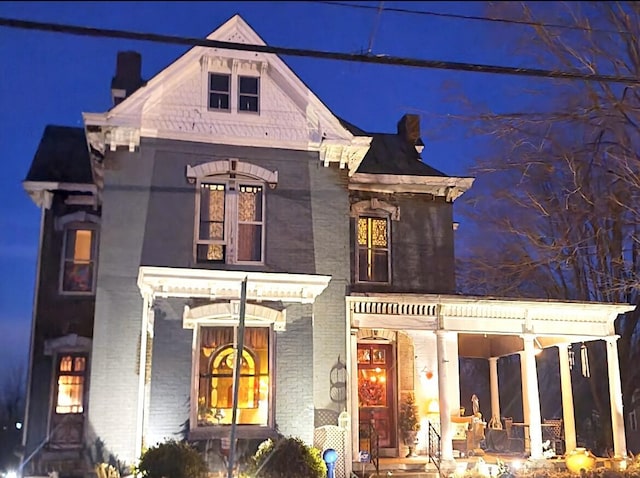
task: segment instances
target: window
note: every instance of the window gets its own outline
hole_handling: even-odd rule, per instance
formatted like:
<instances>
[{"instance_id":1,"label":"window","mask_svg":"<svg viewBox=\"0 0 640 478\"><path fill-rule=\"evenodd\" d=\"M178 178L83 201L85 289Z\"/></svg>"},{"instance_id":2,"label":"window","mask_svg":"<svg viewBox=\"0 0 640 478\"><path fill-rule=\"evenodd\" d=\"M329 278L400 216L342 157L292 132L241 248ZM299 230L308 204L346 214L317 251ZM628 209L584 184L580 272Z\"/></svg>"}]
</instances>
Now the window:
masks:
<instances>
[{"instance_id":1,"label":"window","mask_svg":"<svg viewBox=\"0 0 640 478\"><path fill-rule=\"evenodd\" d=\"M57 373L57 382L55 400L55 414L79 414L83 413L86 360L86 356L82 355L65 354L59 357Z\"/></svg>"},{"instance_id":2,"label":"window","mask_svg":"<svg viewBox=\"0 0 640 478\"><path fill-rule=\"evenodd\" d=\"M211 73L209 76L209 109L216 110L230 110L230 76L225 74L219 74Z\"/></svg>"},{"instance_id":3,"label":"window","mask_svg":"<svg viewBox=\"0 0 640 478\"><path fill-rule=\"evenodd\" d=\"M630 427L632 431L637 431L638 428L636 411L634 410L629 413L629 421Z\"/></svg>"},{"instance_id":4,"label":"window","mask_svg":"<svg viewBox=\"0 0 640 478\"><path fill-rule=\"evenodd\" d=\"M206 426L231 423L233 407L234 385L233 375L234 371L238 337L238 327L231 325L214 327L202 326L199 330L200 347L199 360L197 426ZM266 326L245 328L238 392L238 414L237 423L243 425L268 425L269 418L270 382L269 368L270 358L270 340L271 328Z\"/></svg>"},{"instance_id":5,"label":"window","mask_svg":"<svg viewBox=\"0 0 640 478\"><path fill-rule=\"evenodd\" d=\"M359 216L357 220L357 279L361 282L367 282L388 283L390 280L390 272L389 221L387 217Z\"/></svg>"},{"instance_id":6,"label":"window","mask_svg":"<svg viewBox=\"0 0 640 478\"><path fill-rule=\"evenodd\" d=\"M238 99L238 110L240 111L259 112L259 78L255 77L239 76L239 86L238 90L239 94Z\"/></svg>"},{"instance_id":7,"label":"window","mask_svg":"<svg viewBox=\"0 0 640 478\"><path fill-rule=\"evenodd\" d=\"M80 227L69 227L65 229L65 233L63 251L63 258L61 270L61 291L64 293L94 293L94 288L97 250L96 230L91 228L79 226Z\"/></svg>"},{"instance_id":8,"label":"window","mask_svg":"<svg viewBox=\"0 0 640 478\"><path fill-rule=\"evenodd\" d=\"M263 263L264 226L263 213L264 206L263 185L234 179L219 181L201 181L199 187L199 215L196 248L197 260L230 263Z\"/></svg>"}]
</instances>

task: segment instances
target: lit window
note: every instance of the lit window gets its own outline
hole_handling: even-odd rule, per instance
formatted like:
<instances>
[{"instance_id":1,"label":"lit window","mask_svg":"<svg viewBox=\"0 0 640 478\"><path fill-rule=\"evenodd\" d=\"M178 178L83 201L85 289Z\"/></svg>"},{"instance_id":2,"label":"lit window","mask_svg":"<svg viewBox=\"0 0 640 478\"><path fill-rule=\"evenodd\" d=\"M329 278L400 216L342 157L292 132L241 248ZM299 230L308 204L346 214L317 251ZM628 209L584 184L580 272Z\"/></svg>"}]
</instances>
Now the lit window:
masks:
<instances>
[{"instance_id":1,"label":"lit window","mask_svg":"<svg viewBox=\"0 0 640 478\"><path fill-rule=\"evenodd\" d=\"M357 218L357 279L361 282L370 282L387 283L391 280L389 272L390 266L389 229L389 218L361 216Z\"/></svg>"},{"instance_id":2,"label":"lit window","mask_svg":"<svg viewBox=\"0 0 640 478\"><path fill-rule=\"evenodd\" d=\"M234 326L200 327L200 342L197 421L199 426L204 426L231 423L233 409L234 385L233 373L235 366L236 351L238 336L238 328ZM238 391L238 424L247 425L267 425L269 417L269 386L270 382L269 371L270 327L247 327L245 330Z\"/></svg>"},{"instance_id":3,"label":"lit window","mask_svg":"<svg viewBox=\"0 0 640 478\"><path fill-rule=\"evenodd\" d=\"M64 355L59 358L57 377L56 403L55 410L56 414L78 414L83 413L85 372L86 368L86 357L77 355Z\"/></svg>"},{"instance_id":4,"label":"lit window","mask_svg":"<svg viewBox=\"0 0 640 478\"><path fill-rule=\"evenodd\" d=\"M209 109L216 110L230 110L230 75L210 73L209 78Z\"/></svg>"},{"instance_id":5,"label":"lit window","mask_svg":"<svg viewBox=\"0 0 640 478\"><path fill-rule=\"evenodd\" d=\"M96 232L94 229L72 228L67 228L65 232L63 261L61 275L61 291L65 293L92 293L94 288L96 250Z\"/></svg>"},{"instance_id":6,"label":"lit window","mask_svg":"<svg viewBox=\"0 0 640 478\"><path fill-rule=\"evenodd\" d=\"M239 86L238 91L239 95L238 106L239 111L259 112L259 77L253 77L239 76Z\"/></svg>"},{"instance_id":7,"label":"lit window","mask_svg":"<svg viewBox=\"0 0 640 478\"><path fill-rule=\"evenodd\" d=\"M213 261L229 263L263 263L264 224L263 215L264 201L262 185L229 180L218 182L201 182L199 190L199 219L197 225L196 253L198 261Z\"/></svg>"}]
</instances>

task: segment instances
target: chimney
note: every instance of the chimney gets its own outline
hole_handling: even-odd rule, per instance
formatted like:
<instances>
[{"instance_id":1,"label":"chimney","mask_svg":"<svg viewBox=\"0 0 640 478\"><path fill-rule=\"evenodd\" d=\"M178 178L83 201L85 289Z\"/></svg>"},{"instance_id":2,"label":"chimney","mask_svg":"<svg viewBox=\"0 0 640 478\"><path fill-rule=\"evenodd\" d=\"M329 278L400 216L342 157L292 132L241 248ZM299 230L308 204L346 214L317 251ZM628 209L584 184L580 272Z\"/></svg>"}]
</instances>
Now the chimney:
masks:
<instances>
[{"instance_id":1,"label":"chimney","mask_svg":"<svg viewBox=\"0 0 640 478\"><path fill-rule=\"evenodd\" d=\"M111 86L112 98L114 107L128 97L147 82L141 78L141 57L140 53L133 51L122 51L117 54L116 73L112 79Z\"/></svg>"},{"instance_id":2,"label":"chimney","mask_svg":"<svg viewBox=\"0 0 640 478\"><path fill-rule=\"evenodd\" d=\"M419 115L411 114L405 114L398 123L397 128L397 134L403 138L404 138L407 143L415 147L418 153L422 152L424 145L420 137L420 119Z\"/></svg>"}]
</instances>

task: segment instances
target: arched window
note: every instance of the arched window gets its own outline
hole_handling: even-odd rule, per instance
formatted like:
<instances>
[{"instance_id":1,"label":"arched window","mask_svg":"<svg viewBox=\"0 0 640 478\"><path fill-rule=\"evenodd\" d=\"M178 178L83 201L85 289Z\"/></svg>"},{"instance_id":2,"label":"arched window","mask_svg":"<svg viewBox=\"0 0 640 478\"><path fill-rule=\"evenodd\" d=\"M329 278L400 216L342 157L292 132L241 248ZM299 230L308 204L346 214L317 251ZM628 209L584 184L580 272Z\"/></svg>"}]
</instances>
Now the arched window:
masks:
<instances>
[{"instance_id":1,"label":"arched window","mask_svg":"<svg viewBox=\"0 0 640 478\"><path fill-rule=\"evenodd\" d=\"M234 370L238 336L238 326L203 326L199 328L200 340L200 347L198 399L198 425L202 426L231 423L233 407ZM271 328L267 326L245 327L243 349L240 370L238 393L238 424L247 425L267 425L269 416L269 340Z\"/></svg>"}]
</instances>

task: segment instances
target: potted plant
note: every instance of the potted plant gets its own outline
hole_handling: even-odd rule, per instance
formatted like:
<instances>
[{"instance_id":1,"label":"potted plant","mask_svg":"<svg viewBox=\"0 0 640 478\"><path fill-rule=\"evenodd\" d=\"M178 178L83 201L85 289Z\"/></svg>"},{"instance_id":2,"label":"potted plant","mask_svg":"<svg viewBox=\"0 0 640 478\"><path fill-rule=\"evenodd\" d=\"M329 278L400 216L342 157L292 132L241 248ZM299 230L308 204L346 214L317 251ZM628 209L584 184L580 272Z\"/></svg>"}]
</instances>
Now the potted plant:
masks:
<instances>
[{"instance_id":1,"label":"potted plant","mask_svg":"<svg viewBox=\"0 0 640 478\"><path fill-rule=\"evenodd\" d=\"M409 449L407 456L408 457L416 456L414 450L417 439L417 433L420 429L420 425L417 407L415 403L415 398L413 393L409 393L405 399L401 403L399 418L399 426L404 443Z\"/></svg>"}]
</instances>

